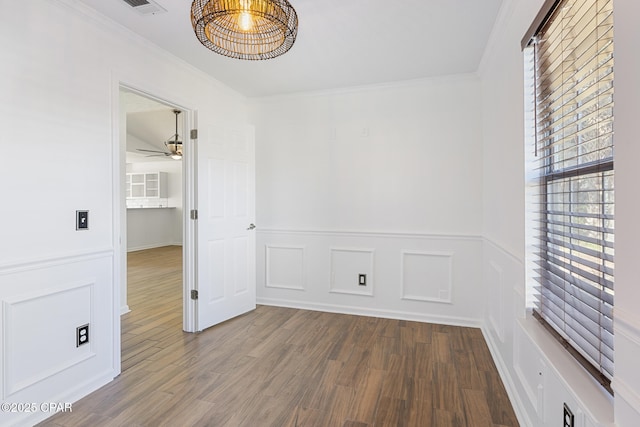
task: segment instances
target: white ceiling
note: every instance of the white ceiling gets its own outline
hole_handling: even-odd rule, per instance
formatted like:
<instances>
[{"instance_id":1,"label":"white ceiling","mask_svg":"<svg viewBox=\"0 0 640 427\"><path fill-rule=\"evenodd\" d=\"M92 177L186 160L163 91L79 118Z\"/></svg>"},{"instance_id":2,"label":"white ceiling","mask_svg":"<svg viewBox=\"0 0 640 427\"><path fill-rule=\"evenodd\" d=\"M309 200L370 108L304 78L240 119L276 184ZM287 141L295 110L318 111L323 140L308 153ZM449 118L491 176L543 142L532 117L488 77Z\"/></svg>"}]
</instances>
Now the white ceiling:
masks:
<instances>
[{"instance_id":1,"label":"white ceiling","mask_svg":"<svg viewBox=\"0 0 640 427\"><path fill-rule=\"evenodd\" d=\"M323 90L473 72L477 70L502 0L289 0L297 12L299 20L298 37L292 49L281 57L262 61L250 61L227 58L206 49L195 37L190 20L191 0L154 0L168 12L151 15L141 15L122 0L81 0L86 4L173 54L207 73L246 96L256 97L298 92Z\"/></svg>"}]
</instances>

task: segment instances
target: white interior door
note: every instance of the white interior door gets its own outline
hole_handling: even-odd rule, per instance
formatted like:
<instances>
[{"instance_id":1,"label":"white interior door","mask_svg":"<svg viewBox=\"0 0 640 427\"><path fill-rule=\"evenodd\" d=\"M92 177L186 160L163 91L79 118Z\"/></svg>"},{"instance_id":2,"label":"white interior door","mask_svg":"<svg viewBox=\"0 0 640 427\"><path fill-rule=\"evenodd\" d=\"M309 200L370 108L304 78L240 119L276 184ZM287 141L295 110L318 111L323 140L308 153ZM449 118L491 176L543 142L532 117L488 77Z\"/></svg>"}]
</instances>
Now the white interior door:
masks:
<instances>
[{"instance_id":1,"label":"white interior door","mask_svg":"<svg viewBox=\"0 0 640 427\"><path fill-rule=\"evenodd\" d=\"M254 222L255 218L255 151L254 132L252 128L234 128L226 126L215 126L208 129L199 129L199 138L197 144L197 201L198 215L197 224L196 285L198 292L196 303L197 330L201 330L254 309L256 305L255 240Z\"/></svg>"}]
</instances>

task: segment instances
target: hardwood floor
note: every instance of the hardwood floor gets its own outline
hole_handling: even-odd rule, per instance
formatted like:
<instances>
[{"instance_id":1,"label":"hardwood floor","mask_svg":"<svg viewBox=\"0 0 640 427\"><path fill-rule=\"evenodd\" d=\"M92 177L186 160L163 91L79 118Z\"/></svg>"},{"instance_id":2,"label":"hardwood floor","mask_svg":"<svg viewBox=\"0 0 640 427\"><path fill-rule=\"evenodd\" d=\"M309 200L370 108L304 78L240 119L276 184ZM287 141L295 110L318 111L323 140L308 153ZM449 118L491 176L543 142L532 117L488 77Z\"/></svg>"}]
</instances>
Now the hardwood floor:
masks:
<instances>
[{"instance_id":1,"label":"hardwood floor","mask_svg":"<svg viewBox=\"0 0 640 427\"><path fill-rule=\"evenodd\" d=\"M262 306L252 312L197 334L182 333L181 249L176 246L129 253L129 304L132 311L122 317L122 374L111 383L74 404L72 413L61 413L43 422L41 426L159 426L272 427L476 426L481 427L518 426L516 418L480 330L476 329Z\"/></svg>"}]
</instances>

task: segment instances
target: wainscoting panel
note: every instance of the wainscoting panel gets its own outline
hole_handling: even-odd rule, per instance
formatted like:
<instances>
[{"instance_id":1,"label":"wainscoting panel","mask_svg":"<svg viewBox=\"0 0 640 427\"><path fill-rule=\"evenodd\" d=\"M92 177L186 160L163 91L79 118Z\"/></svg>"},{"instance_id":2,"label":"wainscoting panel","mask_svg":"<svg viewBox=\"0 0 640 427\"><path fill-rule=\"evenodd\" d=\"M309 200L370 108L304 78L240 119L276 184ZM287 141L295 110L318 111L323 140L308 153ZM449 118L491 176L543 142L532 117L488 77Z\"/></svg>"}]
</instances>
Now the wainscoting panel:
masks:
<instances>
[{"instance_id":1,"label":"wainscoting panel","mask_svg":"<svg viewBox=\"0 0 640 427\"><path fill-rule=\"evenodd\" d=\"M116 296L113 278L113 250L105 249L10 265L0 266L0 331L2 346L0 377L2 402L73 402L114 378L119 370L114 364L114 300ZM2 414L1 425L31 425L51 414L39 412L34 414L14 413ZM89 343L79 346L76 342L76 328L89 323Z\"/></svg>"},{"instance_id":2,"label":"wainscoting panel","mask_svg":"<svg viewBox=\"0 0 640 427\"><path fill-rule=\"evenodd\" d=\"M331 258L331 292L355 295L362 295L373 296L374 270L374 257L375 251L371 249L337 248L330 248ZM360 275L364 275L363 280L364 284L360 284Z\"/></svg>"},{"instance_id":3,"label":"wainscoting panel","mask_svg":"<svg viewBox=\"0 0 640 427\"><path fill-rule=\"evenodd\" d=\"M492 261L488 266L487 299L488 317L489 321L500 341L504 343L505 339L503 311L505 307L503 302L504 286L503 272L502 268Z\"/></svg>"},{"instance_id":4,"label":"wainscoting panel","mask_svg":"<svg viewBox=\"0 0 640 427\"><path fill-rule=\"evenodd\" d=\"M402 298L408 300L437 302L442 303L452 303L453 271L453 262L454 254L450 252L431 252L409 251L402 251Z\"/></svg>"},{"instance_id":5,"label":"wainscoting panel","mask_svg":"<svg viewBox=\"0 0 640 427\"><path fill-rule=\"evenodd\" d=\"M480 326L485 310L485 298L482 289L482 240L479 236L347 231L307 230L286 230L259 228L257 235L257 300L259 304L288 306L307 309L468 326ZM366 286L359 285L361 273L366 275Z\"/></svg>"},{"instance_id":6,"label":"wainscoting panel","mask_svg":"<svg viewBox=\"0 0 640 427\"><path fill-rule=\"evenodd\" d=\"M616 396L616 409L617 413L624 413L627 419L640 419L640 395L637 390L640 390L640 371L637 367L637 356L640 352L640 317L637 312L631 312L622 308L616 308L615 315L615 354L617 366L621 366L627 369L624 374L620 374L621 369L616 368L616 374L612 382L612 387ZM628 369L635 366L637 369Z\"/></svg>"},{"instance_id":7,"label":"wainscoting panel","mask_svg":"<svg viewBox=\"0 0 640 427\"><path fill-rule=\"evenodd\" d=\"M266 273L265 271L266 280L265 287L300 290L305 290L305 275L304 271L305 247L287 246L277 246L269 245L265 247L266 261Z\"/></svg>"},{"instance_id":8,"label":"wainscoting panel","mask_svg":"<svg viewBox=\"0 0 640 427\"><path fill-rule=\"evenodd\" d=\"M483 254L483 275L488 296L483 329L485 337L520 422L522 426L551 427L562 425L563 403L567 404L575 416L575 427L598 425L613 425L613 407L610 402L610 397L548 332L525 308L525 296L527 292L525 281L525 260L502 248L498 243L485 238Z\"/></svg>"},{"instance_id":9,"label":"wainscoting panel","mask_svg":"<svg viewBox=\"0 0 640 427\"><path fill-rule=\"evenodd\" d=\"M531 352L531 345L521 329L517 327L514 334L514 358L513 369L520 384L524 390L531 406L536 409L537 415L542 419L543 415L544 389L543 379L544 367L537 352Z\"/></svg>"},{"instance_id":10,"label":"wainscoting panel","mask_svg":"<svg viewBox=\"0 0 640 427\"><path fill-rule=\"evenodd\" d=\"M10 298L3 301L3 331L5 355L4 370L6 374L4 395L8 397L17 392L95 355L92 340L87 344L76 348L76 327L87 324L92 325L92 308L95 303L93 298L95 282L81 282L52 289L48 289L33 295ZM49 319L42 319L38 314L48 312ZM47 357L42 359L42 349L46 349ZM78 310L68 310L73 306Z\"/></svg>"}]
</instances>

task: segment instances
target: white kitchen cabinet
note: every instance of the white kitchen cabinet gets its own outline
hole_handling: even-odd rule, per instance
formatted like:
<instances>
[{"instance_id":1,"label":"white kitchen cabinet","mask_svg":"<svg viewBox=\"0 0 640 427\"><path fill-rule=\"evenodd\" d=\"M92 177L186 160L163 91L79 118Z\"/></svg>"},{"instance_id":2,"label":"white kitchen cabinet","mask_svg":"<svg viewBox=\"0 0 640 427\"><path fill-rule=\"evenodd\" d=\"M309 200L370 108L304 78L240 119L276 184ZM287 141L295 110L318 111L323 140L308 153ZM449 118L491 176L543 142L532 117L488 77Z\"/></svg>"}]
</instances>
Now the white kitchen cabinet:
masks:
<instances>
[{"instance_id":1,"label":"white kitchen cabinet","mask_svg":"<svg viewBox=\"0 0 640 427\"><path fill-rule=\"evenodd\" d=\"M148 208L167 207L168 198L167 185L167 172L147 172L145 173L126 173L126 199L128 208Z\"/></svg>"},{"instance_id":2,"label":"white kitchen cabinet","mask_svg":"<svg viewBox=\"0 0 640 427\"><path fill-rule=\"evenodd\" d=\"M167 198L167 172L153 172L151 173L126 173L126 195L127 199L134 198Z\"/></svg>"}]
</instances>

